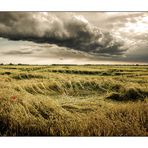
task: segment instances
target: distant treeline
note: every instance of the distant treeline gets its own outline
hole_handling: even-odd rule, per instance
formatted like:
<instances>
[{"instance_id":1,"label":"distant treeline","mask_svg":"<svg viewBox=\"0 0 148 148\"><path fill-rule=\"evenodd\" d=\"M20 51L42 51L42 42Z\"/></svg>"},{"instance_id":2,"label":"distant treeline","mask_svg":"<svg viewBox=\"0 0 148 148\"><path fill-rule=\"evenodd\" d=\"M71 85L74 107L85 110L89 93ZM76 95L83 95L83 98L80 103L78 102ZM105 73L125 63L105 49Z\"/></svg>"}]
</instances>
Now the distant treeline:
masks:
<instances>
[{"instance_id":1,"label":"distant treeline","mask_svg":"<svg viewBox=\"0 0 148 148\"><path fill-rule=\"evenodd\" d=\"M40 64L42 65L38 64L24 64L20 63L16 64L10 63L8 64L0 63L0 65L10 65L11 67L11 65L15 66L19 65L20 66L113 66L111 65L116 66L148 66L148 64L50 64L52 65L48 64Z\"/></svg>"}]
</instances>

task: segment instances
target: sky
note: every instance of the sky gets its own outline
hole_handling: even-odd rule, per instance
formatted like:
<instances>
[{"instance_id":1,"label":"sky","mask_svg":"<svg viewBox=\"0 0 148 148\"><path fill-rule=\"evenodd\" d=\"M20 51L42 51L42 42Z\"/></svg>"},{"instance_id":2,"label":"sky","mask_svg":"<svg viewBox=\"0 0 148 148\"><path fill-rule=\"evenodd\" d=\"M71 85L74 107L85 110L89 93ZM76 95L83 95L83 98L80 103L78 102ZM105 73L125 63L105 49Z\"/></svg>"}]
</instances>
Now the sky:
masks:
<instances>
[{"instance_id":1,"label":"sky","mask_svg":"<svg viewBox=\"0 0 148 148\"><path fill-rule=\"evenodd\" d=\"M12 63L16 64L20 63L25 64L148 64L148 12L0 12L0 63Z\"/></svg>"}]
</instances>

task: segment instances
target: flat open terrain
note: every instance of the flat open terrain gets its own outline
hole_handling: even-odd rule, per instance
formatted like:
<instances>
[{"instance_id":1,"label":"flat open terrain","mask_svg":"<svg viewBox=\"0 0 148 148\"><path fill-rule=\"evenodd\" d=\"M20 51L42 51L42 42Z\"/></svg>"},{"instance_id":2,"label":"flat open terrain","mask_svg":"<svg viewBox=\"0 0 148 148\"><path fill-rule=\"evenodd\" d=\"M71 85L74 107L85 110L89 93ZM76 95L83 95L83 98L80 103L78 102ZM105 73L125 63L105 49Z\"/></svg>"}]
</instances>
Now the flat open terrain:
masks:
<instances>
[{"instance_id":1,"label":"flat open terrain","mask_svg":"<svg viewBox=\"0 0 148 148\"><path fill-rule=\"evenodd\" d=\"M148 66L98 66L94 65L76 66L68 66L64 65L58 66L45 66L1 65L0 68L0 135L5 136L73 136L148 136Z\"/></svg>"}]
</instances>

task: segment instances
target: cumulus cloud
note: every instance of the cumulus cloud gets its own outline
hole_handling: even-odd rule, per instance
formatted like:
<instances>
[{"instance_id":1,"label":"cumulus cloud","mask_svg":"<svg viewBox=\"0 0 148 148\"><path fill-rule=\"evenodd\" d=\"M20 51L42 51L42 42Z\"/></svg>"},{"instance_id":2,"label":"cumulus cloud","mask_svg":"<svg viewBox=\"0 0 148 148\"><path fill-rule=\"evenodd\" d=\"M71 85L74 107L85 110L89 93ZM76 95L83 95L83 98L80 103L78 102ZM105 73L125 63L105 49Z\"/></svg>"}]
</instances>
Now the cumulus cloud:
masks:
<instances>
[{"instance_id":1,"label":"cumulus cloud","mask_svg":"<svg viewBox=\"0 0 148 148\"><path fill-rule=\"evenodd\" d=\"M113 36L112 32L101 30L100 28L93 25L82 15L77 15L73 13L65 13L61 14L59 13L37 12L15 12L11 13L7 12L0 12L0 36L13 40L26 40L35 42L39 43L43 43L56 44L56 45L72 49L79 51L83 51L92 54L106 56L113 56L120 55L124 54L127 49L124 45L124 42L120 39ZM33 51L20 51L19 54L28 54Z\"/></svg>"},{"instance_id":2,"label":"cumulus cloud","mask_svg":"<svg viewBox=\"0 0 148 148\"><path fill-rule=\"evenodd\" d=\"M136 62L148 63L148 26L147 28L148 20L148 12L0 12L0 36L2 39L0 37L0 59L4 61L7 58L11 63L10 59L14 58L14 61L22 58L30 59L35 58L34 60L38 63L37 61L47 61L51 58L51 63L55 60L62 62L69 60L66 62L79 62L85 60L91 63L92 61L99 62L99 61Z\"/></svg>"}]
</instances>

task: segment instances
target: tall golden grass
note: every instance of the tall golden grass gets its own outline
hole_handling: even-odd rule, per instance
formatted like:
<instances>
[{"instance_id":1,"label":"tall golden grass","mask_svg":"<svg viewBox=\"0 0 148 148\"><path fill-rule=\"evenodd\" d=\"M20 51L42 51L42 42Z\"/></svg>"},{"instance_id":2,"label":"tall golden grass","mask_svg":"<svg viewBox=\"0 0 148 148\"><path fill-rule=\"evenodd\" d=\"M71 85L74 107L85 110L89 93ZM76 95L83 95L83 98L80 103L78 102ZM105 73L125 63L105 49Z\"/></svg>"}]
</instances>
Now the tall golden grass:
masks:
<instances>
[{"instance_id":1,"label":"tall golden grass","mask_svg":"<svg viewBox=\"0 0 148 148\"><path fill-rule=\"evenodd\" d=\"M2 65L0 68L0 135L3 136L147 136L148 134L148 66L89 66L91 65L83 66L26 66Z\"/></svg>"}]
</instances>

